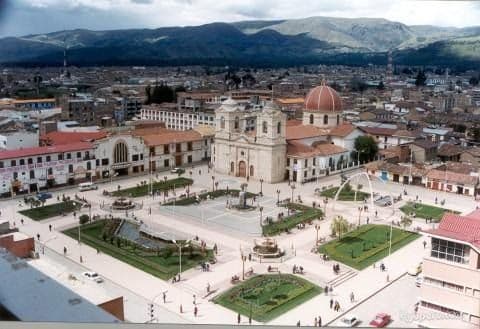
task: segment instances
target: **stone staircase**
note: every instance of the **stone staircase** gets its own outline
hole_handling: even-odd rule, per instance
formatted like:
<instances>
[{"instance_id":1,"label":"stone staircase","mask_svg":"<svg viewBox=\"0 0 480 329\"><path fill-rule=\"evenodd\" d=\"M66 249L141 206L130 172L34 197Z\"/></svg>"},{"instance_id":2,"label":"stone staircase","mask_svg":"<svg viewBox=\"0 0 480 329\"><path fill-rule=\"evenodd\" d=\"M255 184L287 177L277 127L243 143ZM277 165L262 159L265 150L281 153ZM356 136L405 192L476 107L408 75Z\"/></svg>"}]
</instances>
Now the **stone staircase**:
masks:
<instances>
[{"instance_id":1,"label":"stone staircase","mask_svg":"<svg viewBox=\"0 0 480 329\"><path fill-rule=\"evenodd\" d=\"M327 282L327 285L330 286L336 287L340 285L354 277L358 274L358 272L351 269L348 269L348 270L338 275L338 276L331 280Z\"/></svg>"}]
</instances>

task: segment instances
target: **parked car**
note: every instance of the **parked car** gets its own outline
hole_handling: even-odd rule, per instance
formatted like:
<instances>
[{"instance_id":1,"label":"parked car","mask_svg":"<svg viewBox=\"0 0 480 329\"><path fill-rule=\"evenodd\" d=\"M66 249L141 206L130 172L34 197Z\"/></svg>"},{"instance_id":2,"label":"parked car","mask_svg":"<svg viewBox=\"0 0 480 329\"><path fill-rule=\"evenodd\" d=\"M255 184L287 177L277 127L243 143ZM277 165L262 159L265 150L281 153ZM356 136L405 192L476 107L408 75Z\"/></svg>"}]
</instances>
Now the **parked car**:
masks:
<instances>
[{"instance_id":1,"label":"parked car","mask_svg":"<svg viewBox=\"0 0 480 329\"><path fill-rule=\"evenodd\" d=\"M378 313L375 317L369 324L374 327L379 328L383 328L391 322L391 317L389 314L383 313Z\"/></svg>"},{"instance_id":2,"label":"parked car","mask_svg":"<svg viewBox=\"0 0 480 329\"><path fill-rule=\"evenodd\" d=\"M339 326L344 327L353 327L357 326L360 322L356 316L354 315L350 315L343 317L340 321Z\"/></svg>"},{"instance_id":3,"label":"parked car","mask_svg":"<svg viewBox=\"0 0 480 329\"><path fill-rule=\"evenodd\" d=\"M36 196L38 200L43 201L47 200L48 199L52 198L52 194L48 192L41 192L36 195Z\"/></svg>"},{"instance_id":4,"label":"parked car","mask_svg":"<svg viewBox=\"0 0 480 329\"><path fill-rule=\"evenodd\" d=\"M422 272L422 262L420 262L420 263L414 266L407 271L407 272L409 275L416 276Z\"/></svg>"},{"instance_id":5,"label":"parked car","mask_svg":"<svg viewBox=\"0 0 480 329\"><path fill-rule=\"evenodd\" d=\"M171 173L174 173L181 174L185 173L185 170L182 168L180 168L176 167L177 168L173 168L171 171Z\"/></svg>"},{"instance_id":6,"label":"parked car","mask_svg":"<svg viewBox=\"0 0 480 329\"><path fill-rule=\"evenodd\" d=\"M82 274L84 277L97 283L102 283L104 281L102 277L98 275L98 273L90 271L86 271L88 272L83 272Z\"/></svg>"},{"instance_id":7,"label":"parked car","mask_svg":"<svg viewBox=\"0 0 480 329\"><path fill-rule=\"evenodd\" d=\"M374 201L375 205L381 206L383 207L392 205L392 200L391 196L382 196L380 197Z\"/></svg>"}]
</instances>

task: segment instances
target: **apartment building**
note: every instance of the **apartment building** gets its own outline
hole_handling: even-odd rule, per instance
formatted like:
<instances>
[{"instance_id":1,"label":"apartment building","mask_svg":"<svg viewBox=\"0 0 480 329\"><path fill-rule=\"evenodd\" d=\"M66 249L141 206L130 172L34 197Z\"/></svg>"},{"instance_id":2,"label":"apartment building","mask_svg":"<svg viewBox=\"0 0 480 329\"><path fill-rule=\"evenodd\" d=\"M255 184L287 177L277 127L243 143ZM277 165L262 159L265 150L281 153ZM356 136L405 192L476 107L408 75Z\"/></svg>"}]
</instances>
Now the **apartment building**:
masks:
<instances>
[{"instance_id":1,"label":"apartment building","mask_svg":"<svg viewBox=\"0 0 480 329\"><path fill-rule=\"evenodd\" d=\"M418 323L424 327L475 328L479 328L480 324L480 211L477 210L465 216L461 216L449 213L444 215L437 229L427 231L430 241L428 252L423 261L423 272L424 278L421 289L418 318L423 320Z\"/></svg>"}]
</instances>

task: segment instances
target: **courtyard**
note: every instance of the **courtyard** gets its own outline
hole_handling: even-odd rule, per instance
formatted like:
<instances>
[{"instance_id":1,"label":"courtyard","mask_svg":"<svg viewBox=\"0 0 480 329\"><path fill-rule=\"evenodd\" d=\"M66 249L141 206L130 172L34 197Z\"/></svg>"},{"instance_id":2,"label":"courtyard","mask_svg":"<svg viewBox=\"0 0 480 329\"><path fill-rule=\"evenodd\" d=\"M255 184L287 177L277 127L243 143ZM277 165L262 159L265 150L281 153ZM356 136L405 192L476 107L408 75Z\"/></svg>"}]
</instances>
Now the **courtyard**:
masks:
<instances>
[{"instance_id":1,"label":"courtyard","mask_svg":"<svg viewBox=\"0 0 480 329\"><path fill-rule=\"evenodd\" d=\"M327 254L330 258L343 263L356 269L361 270L381 260L385 257L419 237L418 234L391 227L386 225L378 225L368 224L360 227L352 231L347 233L336 239L323 245L319 248L319 252ZM391 251L390 248L390 232L392 232L391 243Z\"/></svg>"},{"instance_id":2,"label":"courtyard","mask_svg":"<svg viewBox=\"0 0 480 329\"><path fill-rule=\"evenodd\" d=\"M68 214L80 209L81 204L78 202L69 200L42 206L36 207L32 206L32 208L18 211L19 213L28 217L36 221L41 221L53 217Z\"/></svg>"},{"instance_id":3,"label":"courtyard","mask_svg":"<svg viewBox=\"0 0 480 329\"><path fill-rule=\"evenodd\" d=\"M257 276L241 283L219 296L215 298L214 302L253 319L260 322L267 322L323 292L321 288L299 277L289 274L279 274L261 275Z\"/></svg>"},{"instance_id":4,"label":"courtyard","mask_svg":"<svg viewBox=\"0 0 480 329\"><path fill-rule=\"evenodd\" d=\"M459 212L439 207L429 205L416 202L409 201L403 206L399 209L404 213L409 216L413 216L418 218L427 219L431 219L436 222L440 221L443 216L446 212L459 213Z\"/></svg>"}]
</instances>

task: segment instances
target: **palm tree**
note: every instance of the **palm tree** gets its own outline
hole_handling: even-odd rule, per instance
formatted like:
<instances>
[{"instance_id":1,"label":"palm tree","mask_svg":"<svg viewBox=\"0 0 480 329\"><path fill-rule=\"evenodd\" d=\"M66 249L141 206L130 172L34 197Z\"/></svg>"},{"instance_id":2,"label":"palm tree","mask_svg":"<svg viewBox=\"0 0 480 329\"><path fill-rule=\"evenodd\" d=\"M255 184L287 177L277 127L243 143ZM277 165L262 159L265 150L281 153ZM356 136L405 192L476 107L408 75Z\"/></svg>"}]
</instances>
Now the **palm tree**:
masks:
<instances>
[{"instance_id":1,"label":"palm tree","mask_svg":"<svg viewBox=\"0 0 480 329\"><path fill-rule=\"evenodd\" d=\"M338 235L339 238L341 238L342 234L347 232L350 226L348 222L344 217L340 216L336 216L333 220L331 224L331 227L332 235Z\"/></svg>"}]
</instances>

